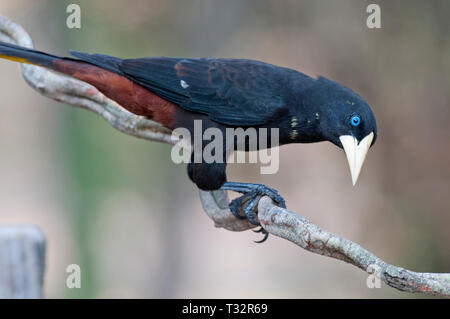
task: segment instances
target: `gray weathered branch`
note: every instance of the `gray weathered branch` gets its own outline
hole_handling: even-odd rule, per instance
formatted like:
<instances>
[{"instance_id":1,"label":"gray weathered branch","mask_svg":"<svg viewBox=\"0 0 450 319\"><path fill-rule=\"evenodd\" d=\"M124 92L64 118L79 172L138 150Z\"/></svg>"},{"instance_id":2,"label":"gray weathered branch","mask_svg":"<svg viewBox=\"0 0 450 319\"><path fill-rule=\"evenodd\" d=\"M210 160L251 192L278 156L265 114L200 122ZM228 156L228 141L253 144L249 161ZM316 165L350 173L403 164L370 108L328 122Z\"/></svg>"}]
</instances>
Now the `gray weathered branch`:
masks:
<instances>
[{"instance_id":1,"label":"gray weathered branch","mask_svg":"<svg viewBox=\"0 0 450 319\"><path fill-rule=\"evenodd\" d=\"M271 234L286 239L311 252L345 261L369 273L374 273L388 285L402 291L411 292L417 292L446 297L450 297L450 274L418 273L388 264L376 256L355 243L330 233L311 223L297 213L275 206L269 197L263 197L260 201L258 207L258 216L263 228ZM94 87L86 83L47 70L36 66L22 65L22 73L27 83L44 95L55 100L90 110L100 115L115 128L127 134L150 140L173 144L169 130L158 124L144 117L134 115L103 95ZM204 209L207 214L214 222L216 227L220 227L233 231L242 231L256 227L246 221L237 219L233 216L228 208L228 198L225 191L205 192L200 190L200 198ZM0 17L0 40L16 43L23 46L32 47L32 40L22 27L1 16Z\"/></svg>"}]
</instances>

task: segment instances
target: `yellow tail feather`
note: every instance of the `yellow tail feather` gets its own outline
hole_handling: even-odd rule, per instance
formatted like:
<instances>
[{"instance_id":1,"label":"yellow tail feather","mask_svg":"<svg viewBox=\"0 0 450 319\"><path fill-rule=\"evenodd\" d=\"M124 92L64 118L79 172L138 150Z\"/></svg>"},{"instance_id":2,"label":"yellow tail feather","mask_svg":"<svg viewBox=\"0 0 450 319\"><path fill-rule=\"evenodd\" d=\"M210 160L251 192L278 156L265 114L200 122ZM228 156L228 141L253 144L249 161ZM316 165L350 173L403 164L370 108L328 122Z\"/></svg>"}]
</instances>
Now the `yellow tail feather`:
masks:
<instances>
[{"instance_id":1,"label":"yellow tail feather","mask_svg":"<svg viewBox=\"0 0 450 319\"><path fill-rule=\"evenodd\" d=\"M0 54L0 58L9 60L21 63L31 64L34 65L38 65L34 63L33 63L28 60L24 58L22 58Z\"/></svg>"}]
</instances>

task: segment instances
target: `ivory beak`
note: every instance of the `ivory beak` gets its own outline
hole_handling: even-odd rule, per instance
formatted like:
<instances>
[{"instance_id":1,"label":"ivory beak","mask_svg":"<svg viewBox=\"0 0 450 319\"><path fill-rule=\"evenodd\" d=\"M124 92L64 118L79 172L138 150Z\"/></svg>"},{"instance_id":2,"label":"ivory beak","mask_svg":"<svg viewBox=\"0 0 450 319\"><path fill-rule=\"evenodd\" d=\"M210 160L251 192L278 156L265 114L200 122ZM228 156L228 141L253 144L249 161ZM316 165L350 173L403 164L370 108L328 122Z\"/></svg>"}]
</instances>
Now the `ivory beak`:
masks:
<instances>
[{"instance_id":1,"label":"ivory beak","mask_svg":"<svg viewBox=\"0 0 450 319\"><path fill-rule=\"evenodd\" d=\"M353 185L355 185L358 178L364 161L367 153L371 145L374 135L372 131L371 133L364 137L360 142L354 137L350 135L344 135L339 137L340 140L345 152L348 161L351 174L352 180Z\"/></svg>"}]
</instances>

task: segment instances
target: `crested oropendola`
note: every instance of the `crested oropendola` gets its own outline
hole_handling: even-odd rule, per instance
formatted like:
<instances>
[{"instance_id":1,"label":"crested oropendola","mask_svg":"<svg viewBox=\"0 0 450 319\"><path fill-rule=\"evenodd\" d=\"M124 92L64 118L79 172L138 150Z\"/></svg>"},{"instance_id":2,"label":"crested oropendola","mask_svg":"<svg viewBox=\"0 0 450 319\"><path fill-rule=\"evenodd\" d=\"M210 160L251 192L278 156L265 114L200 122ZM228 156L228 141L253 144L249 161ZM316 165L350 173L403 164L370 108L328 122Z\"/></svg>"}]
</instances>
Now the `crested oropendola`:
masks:
<instances>
[{"instance_id":1,"label":"crested oropendola","mask_svg":"<svg viewBox=\"0 0 450 319\"><path fill-rule=\"evenodd\" d=\"M345 151L350 168L353 186L357 180L368 149L375 143L377 136L376 120L370 106L355 92L335 82L323 77L313 78L294 70L258 61L240 59L188 58L154 57L150 58L122 59L106 55L70 52L75 58L61 57L7 43L0 42L0 57L18 62L39 65L89 83L109 98L115 101L132 113L150 118L173 130L182 126L192 131L194 120L201 120L204 128L214 127L223 130L227 128L279 128L279 145L294 143L305 143L329 141ZM284 201L277 191L260 184L226 182L226 158L221 162L188 163L188 176L201 190L214 190L223 189L236 191L245 194L231 202L230 209L238 218L247 218L254 223L256 205L261 195L268 195L281 206L285 207ZM244 216L239 214L242 205Z\"/></svg>"}]
</instances>

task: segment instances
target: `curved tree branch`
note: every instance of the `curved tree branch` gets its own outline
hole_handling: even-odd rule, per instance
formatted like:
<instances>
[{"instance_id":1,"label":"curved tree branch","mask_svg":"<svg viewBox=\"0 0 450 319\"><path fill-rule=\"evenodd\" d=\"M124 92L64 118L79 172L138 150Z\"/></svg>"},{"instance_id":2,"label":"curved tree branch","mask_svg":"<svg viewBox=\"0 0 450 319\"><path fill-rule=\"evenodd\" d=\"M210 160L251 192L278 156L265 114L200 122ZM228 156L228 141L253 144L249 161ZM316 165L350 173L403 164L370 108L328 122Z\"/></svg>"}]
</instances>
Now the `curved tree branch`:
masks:
<instances>
[{"instance_id":1,"label":"curved tree branch","mask_svg":"<svg viewBox=\"0 0 450 319\"><path fill-rule=\"evenodd\" d=\"M378 277L388 285L402 291L409 292L416 292L445 297L450 297L450 274L422 273L415 272L388 264L373 254L357 244L328 232L313 224L298 214L276 206L269 197L262 197L258 206L258 217L263 228L271 234L289 240L307 251L341 260L354 265L361 269ZM81 81L35 66L22 64L21 68L23 76L29 85L45 96L58 101L90 110L101 116L115 128L124 133L148 140L173 144L177 141L171 139L171 132L159 124L144 117L132 114L113 101L104 96L94 87ZM231 231L243 231L256 227L245 220L239 220L234 217L228 208L228 198L225 191L205 192L200 190L200 198L204 209L207 214L214 222L216 227L221 227ZM23 28L4 17L0 16L0 41L15 43L27 47L33 47L32 40Z\"/></svg>"}]
</instances>

